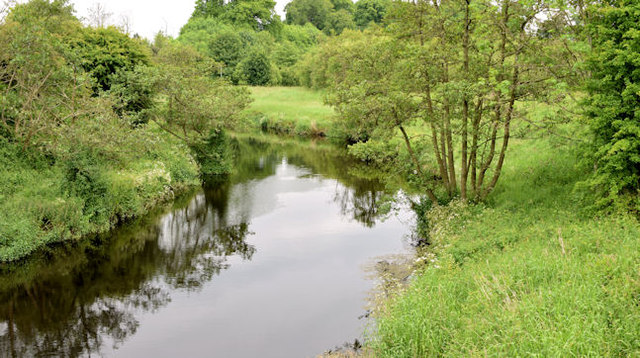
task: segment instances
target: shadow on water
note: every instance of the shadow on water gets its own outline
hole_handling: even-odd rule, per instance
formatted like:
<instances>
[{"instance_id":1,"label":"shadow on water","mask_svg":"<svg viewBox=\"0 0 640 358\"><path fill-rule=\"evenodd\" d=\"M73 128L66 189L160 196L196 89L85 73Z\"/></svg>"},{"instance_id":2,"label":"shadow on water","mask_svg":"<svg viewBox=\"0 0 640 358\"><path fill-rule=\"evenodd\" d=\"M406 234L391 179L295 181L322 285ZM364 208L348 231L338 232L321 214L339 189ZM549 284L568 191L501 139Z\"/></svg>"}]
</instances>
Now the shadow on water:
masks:
<instances>
[{"instance_id":1,"label":"shadow on water","mask_svg":"<svg viewBox=\"0 0 640 358\"><path fill-rule=\"evenodd\" d=\"M4 266L0 275L0 352L13 357L40 356L77 356L101 352L106 343L121 345L139 329L139 314L158 311L170 302L172 292L179 290L197 290L229 267L227 258L234 256L250 261L257 249L246 240L251 235L250 222L257 202L272 200L245 195L230 196L233 189L272 176L283 161L308 170L308 175L337 179L334 201L339 205L342 215L371 228L384 215L378 208L385 194L379 182L360 178L349 172L354 165L345 161L335 149L327 146L300 145L294 143L278 144L249 139L232 141L237 155L234 174L224 180L203 186L201 191L176 200L172 205L126 225L108 235L47 249L19 266Z\"/></svg>"}]
</instances>

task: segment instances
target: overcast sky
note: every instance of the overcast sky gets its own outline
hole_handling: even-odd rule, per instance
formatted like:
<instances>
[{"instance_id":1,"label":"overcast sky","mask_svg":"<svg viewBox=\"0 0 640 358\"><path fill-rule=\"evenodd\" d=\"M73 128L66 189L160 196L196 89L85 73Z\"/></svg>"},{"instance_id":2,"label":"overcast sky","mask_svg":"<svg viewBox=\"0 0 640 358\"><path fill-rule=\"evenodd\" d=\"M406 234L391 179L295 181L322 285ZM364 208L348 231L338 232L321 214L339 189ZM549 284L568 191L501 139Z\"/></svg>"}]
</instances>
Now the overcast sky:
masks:
<instances>
[{"instance_id":1,"label":"overcast sky","mask_svg":"<svg viewBox=\"0 0 640 358\"><path fill-rule=\"evenodd\" d=\"M131 27L130 33L137 33L146 38L153 39L154 35L159 31L165 31L172 36L177 36L181 27L186 23L194 8L195 0L110 0L106 1L86 0L70 0L74 5L78 17L86 17L88 13L88 9L94 6L98 2L104 6L108 12L113 14L109 22L119 25L123 16L128 17ZM283 12L284 6L292 0L277 0L276 11L284 18Z\"/></svg>"}]
</instances>

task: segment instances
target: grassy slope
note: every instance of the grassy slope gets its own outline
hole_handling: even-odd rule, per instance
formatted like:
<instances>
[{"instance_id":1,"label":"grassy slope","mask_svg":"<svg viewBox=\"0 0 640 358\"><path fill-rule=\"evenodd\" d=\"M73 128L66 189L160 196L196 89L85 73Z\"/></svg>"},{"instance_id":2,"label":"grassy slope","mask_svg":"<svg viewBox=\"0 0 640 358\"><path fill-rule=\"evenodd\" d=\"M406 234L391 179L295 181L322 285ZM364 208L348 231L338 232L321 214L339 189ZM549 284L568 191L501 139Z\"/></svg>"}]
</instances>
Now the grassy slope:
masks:
<instances>
[{"instance_id":1,"label":"grassy slope","mask_svg":"<svg viewBox=\"0 0 640 358\"><path fill-rule=\"evenodd\" d=\"M582 174L575 169L575 155L566 148L551 145L548 140L514 142L499 185L486 209L457 204L430 213L433 244L428 263L405 293L388 302L380 314L377 335L371 345L380 357L473 356L632 356L640 354L640 226L635 219L626 217L589 218L581 216L579 204L573 200L572 189Z\"/></svg>"},{"instance_id":2,"label":"grassy slope","mask_svg":"<svg viewBox=\"0 0 640 358\"><path fill-rule=\"evenodd\" d=\"M18 147L8 143L0 137L0 262L13 261L23 258L38 249L52 243L79 239L86 235L107 231L120 221L144 214L160 201L170 198L177 192L199 183L198 165L191 158L188 149L169 138L159 141L154 151L139 154L124 166L115 166L107 161L103 162L96 161L80 170L82 181L69 182L68 162L60 161L52 165L50 159L34 153L26 154Z\"/></svg>"},{"instance_id":3,"label":"grassy slope","mask_svg":"<svg viewBox=\"0 0 640 358\"><path fill-rule=\"evenodd\" d=\"M254 101L247 111L249 117L255 119L257 126L263 126L272 131L293 134L310 135L314 131L321 131L325 134L328 130L333 111L330 107L323 104L323 92L297 87L252 87L251 90Z\"/></svg>"}]
</instances>

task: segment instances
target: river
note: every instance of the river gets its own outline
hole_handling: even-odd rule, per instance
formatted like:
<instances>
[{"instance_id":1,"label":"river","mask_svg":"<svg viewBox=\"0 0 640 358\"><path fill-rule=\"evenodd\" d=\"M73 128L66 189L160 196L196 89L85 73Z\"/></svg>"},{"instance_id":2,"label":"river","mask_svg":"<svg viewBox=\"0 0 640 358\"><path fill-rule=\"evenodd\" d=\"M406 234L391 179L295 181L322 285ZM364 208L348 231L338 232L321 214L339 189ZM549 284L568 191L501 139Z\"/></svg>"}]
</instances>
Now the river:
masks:
<instances>
[{"instance_id":1,"label":"river","mask_svg":"<svg viewBox=\"0 0 640 358\"><path fill-rule=\"evenodd\" d=\"M409 210L397 201L389 211L390 199L401 195L385 188L371 172L359 171L359 165L348 160L332 147L321 144L273 143L267 140L244 139L232 142L237 155L234 174L226 181L205 185L202 189L179 198L173 203L106 235L45 251L17 267L5 267L0 279L0 348L5 356L224 357L314 357L345 342L361 340L368 324L364 318L366 299L375 282L366 278L363 267L384 255L405 252L410 249L407 239L413 218Z\"/></svg>"}]
</instances>

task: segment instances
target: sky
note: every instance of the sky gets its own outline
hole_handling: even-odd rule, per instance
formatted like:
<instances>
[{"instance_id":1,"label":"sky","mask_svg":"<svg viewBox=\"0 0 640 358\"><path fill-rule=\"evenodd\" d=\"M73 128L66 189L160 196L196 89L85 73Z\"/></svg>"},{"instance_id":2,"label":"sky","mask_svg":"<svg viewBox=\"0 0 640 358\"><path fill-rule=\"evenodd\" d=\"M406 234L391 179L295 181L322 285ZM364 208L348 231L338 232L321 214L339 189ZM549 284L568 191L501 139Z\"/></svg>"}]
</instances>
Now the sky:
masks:
<instances>
[{"instance_id":1,"label":"sky","mask_svg":"<svg viewBox=\"0 0 640 358\"><path fill-rule=\"evenodd\" d=\"M130 33L134 34L136 33L151 40L158 31L163 31L174 37L178 35L180 29L188 20L194 8L195 0L105 0L101 1L91 0L71 0L76 10L76 15L81 18L88 15L88 9L99 3L111 14L110 23L117 25L121 24L123 16L128 17L131 29ZM277 0L276 10L284 19L284 6L292 0Z\"/></svg>"}]
</instances>

